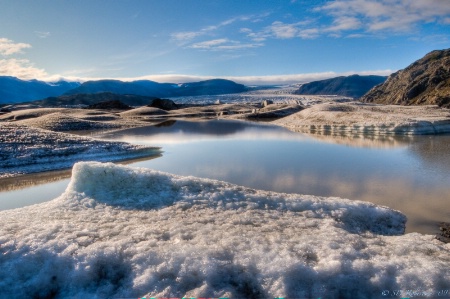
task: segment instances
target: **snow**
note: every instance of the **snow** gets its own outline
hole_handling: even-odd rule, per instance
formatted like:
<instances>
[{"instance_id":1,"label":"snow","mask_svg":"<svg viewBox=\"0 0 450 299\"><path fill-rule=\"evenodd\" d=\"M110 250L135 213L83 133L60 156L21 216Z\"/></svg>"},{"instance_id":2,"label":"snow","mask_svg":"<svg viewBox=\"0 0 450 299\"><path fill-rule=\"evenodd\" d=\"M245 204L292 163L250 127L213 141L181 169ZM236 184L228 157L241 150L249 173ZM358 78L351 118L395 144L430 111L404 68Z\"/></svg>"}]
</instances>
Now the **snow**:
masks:
<instances>
[{"instance_id":1,"label":"snow","mask_svg":"<svg viewBox=\"0 0 450 299\"><path fill-rule=\"evenodd\" d=\"M68 134L49 131L15 124L5 123L0 124L0 178L10 177L30 173L69 168L77 161L95 160L102 161L116 161L141 157L158 156L160 152L155 148L137 145L132 145L121 142L112 142L100 141L87 137L81 137Z\"/></svg>"},{"instance_id":2,"label":"snow","mask_svg":"<svg viewBox=\"0 0 450 299\"><path fill-rule=\"evenodd\" d=\"M74 165L70 184L61 196L49 202L14 210L0 211L0 297L63 298L201 297L261 298L272 297L378 298L384 290L419 290L428 294L450 287L450 244L440 243L431 236L414 233L402 235L406 218L399 212L369 203L336 198L327 198L295 194L284 194L251 189L214 180L178 176L151 170L93 162L82 162Z\"/></svg>"},{"instance_id":3,"label":"snow","mask_svg":"<svg viewBox=\"0 0 450 299\"><path fill-rule=\"evenodd\" d=\"M177 103L186 104L197 104L210 105L214 104L218 101L221 103L235 104L252 103L260 103L265 100L269 100L276 104L296 104L306 106L316 105L320 103L335 102L347 102L352 100L352 98L330 95L297 95L292 93L297 89L291 87L277 88L262 90L258 90L234 94L216 95L192 96L174 97L170 98Z\"/></svg>"},{"instance_id":4,"label":"snow","mask_svg":"<svg viewBox=\"0 0 450 299\"><path fill-rule=\"evenodd\" d=\"M316 105L312 107L273 122L274 124L283 126L295 131L318 134L333 135L361 135L365 134L372 135L418 135L450 133L450 110L440 108L436 106L402 106L386 105L368 104L356 102L346 103L335 103L331 102Z\"/></svg>"}]
</instances>

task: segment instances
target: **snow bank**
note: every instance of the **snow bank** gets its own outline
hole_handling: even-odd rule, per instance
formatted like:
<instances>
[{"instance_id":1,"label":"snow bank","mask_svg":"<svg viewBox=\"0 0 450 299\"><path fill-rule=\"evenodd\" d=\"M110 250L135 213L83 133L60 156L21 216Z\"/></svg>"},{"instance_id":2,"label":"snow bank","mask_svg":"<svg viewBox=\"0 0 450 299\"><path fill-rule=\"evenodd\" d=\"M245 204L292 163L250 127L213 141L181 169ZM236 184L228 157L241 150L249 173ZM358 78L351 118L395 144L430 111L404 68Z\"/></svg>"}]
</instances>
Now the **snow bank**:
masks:
<instances>
[{"instance_id":1,"label":"snow bank","mask_svg":"<svg viewBox=\"0 0 450 299\"><path fill-rule=\"evenodd\" d=\"M339 135L343 134L352 135L417 135L450 133L450 110L446 109L442 109L436 106L402 106L369 104L353 102L354 103L333 103L332 102L317 105L274 122L273 123L286 127L294 131L313 133L324 133L334 135Z\"/></svg>"},{"instance_id":2,"label":"snow bank","mask_svg":"<svg viewBox=\"0 0 450 299\"><path fill-rule=\"evenodd\" d=\"M449 286L450 245L441 243L429 236L417 234L401 235L406 219L402 214L385 207L337 198L322 198L304 195L276 193L250 189L218 181L171 175L155 171L93 162L74 165L72 179L65 193L53 201L19 209L0 212L0 297L68 298L195 297L218 297L251 298L281 297L372 298L381 297L382 290L417 289L432 292Z\"/></svg>"},{"instance_id":3,"label":"snow bank","mask_svg":"<svg viewBox=\"0 0 450 299\"><path fill-rule=\"evenodd\" d=\"M0 124L0 178L14 176L22 174L69 168L77 161L95 160L102 161L115 161L150 156L155 156L159 154L159 149L129 144L121 142L112 142L100 141L85 137L81 137L68 134L53 132L36 128L13 124Z\"/></svg>"}]
</instances>

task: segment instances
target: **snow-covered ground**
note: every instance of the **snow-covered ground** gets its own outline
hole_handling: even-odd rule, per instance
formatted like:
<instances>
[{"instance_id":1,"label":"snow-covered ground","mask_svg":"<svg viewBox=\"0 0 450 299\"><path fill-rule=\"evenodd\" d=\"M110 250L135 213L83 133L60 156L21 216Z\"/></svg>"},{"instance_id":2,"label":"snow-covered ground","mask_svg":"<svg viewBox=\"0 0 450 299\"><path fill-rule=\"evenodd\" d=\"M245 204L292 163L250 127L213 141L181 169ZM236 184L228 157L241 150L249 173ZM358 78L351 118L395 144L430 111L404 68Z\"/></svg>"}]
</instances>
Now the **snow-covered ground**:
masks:
<instances>
[{"instance_id":1,"label":"snow-covered ground","mask_svg":"<svg viewBox=\"0 0 450 299\"><path fill-rule=\"evenodd\" d=\"M284 87L286 88L278 88L262 90L258 90L235 94L217 95L194 96L186 97L175 97L171 99L177 103L188 104L213 104L218 102L223 103L260 103L265 100L273 101L276 104L297 104L305 106L309 106L332 101L345 102L351 101L353 99L347 97L328 95L297 95L293 94L295 88Z\"/></svg>"},{"instance_id":2,"label":"snow-covered ground","mask_svg":"<svg viewBox=\"0 0 450 299\"><path fill-rule=\"evenodd\" d=\"M450 245L434 240L433 236L417 234L402 235L406 219L400 212L368 203L336 198L324 198L306 195L284 194L250 189L218 181L173 175L150 170L107 164L81 162L74 166L72 179L65 193L50 202L18 209L0 212L0 298L135 298L143 296L161 297L306 298L378 298L390 291L411 290L436 298L439 291L450 288Z\"/></svg>"},{"instance_id":3,"label":"snow-covered ground","mask_svg":"<svg viewBox=\"0 0 450 299\"><path fill-rule=\"evenodd\" d=\"M117 161L127 159L150 156L155 156L159 154L159 149L137 145L133 145L121 142L112 142L100 141L87 137L81 137L69 134L54 132L22 125L7 123L0 123L0 178L15 176L23 174L68 168L71 168L74 163L78 161L87 161L91 160L104 161Z\"/></svg>"},{"instance_id":4,"label":"snow-covered ground","mask_svg":"<svg viewBox=\"0 0 450 299\"><path fill-rule=\"evenodd\" d=\"M436 106L409 106L387 105L368 104L356 102L346 103L336 103L330 102L317 105L273 122L275 124L283 126L295 131L313 133L339 135L361 135L365 134L374 135L409 135L450 133L450 110L440 108Z\"/></svg>"}]
</instances>

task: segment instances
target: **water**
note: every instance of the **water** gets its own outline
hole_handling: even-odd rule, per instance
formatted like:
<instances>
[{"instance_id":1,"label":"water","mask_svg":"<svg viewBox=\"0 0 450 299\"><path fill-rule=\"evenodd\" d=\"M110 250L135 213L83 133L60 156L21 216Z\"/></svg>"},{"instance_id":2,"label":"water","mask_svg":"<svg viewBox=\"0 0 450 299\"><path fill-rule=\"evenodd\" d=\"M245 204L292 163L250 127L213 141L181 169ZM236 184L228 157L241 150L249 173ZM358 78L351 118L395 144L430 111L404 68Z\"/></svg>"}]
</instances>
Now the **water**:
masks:
<instances>
[{"instance_id":1,"label":"water","mask_svg":"<svg viewBox=\"0 0 450 299\"><path fill-rule=\"evenodd\" d=\"M368 201L400 210L408 217L407 232L436 233L438 222L450 220L450 209L448 205L450 198L450 136L380 137L357 138L309 135L294 133L280 127L243 122L214 120L206 122L171 121L157 127L153 126L131 129L96 136L103 139L116 140L162 147L163 154L160 158L130 163L134 166L149 168L182 175L189 175L226 181L253 188L289 193L313 194L320 196L333 196ZM53 198L67 186L68 179L58 182L46 183L25 189L0 193L2 209L25 205L21 202L16 204L18 198L33 198L35 203L40 195L43 201ZM43 190L43 196L38 194L39 190ZM52 187L52 194L46 192Z\"/></svg>"}]
</instances>

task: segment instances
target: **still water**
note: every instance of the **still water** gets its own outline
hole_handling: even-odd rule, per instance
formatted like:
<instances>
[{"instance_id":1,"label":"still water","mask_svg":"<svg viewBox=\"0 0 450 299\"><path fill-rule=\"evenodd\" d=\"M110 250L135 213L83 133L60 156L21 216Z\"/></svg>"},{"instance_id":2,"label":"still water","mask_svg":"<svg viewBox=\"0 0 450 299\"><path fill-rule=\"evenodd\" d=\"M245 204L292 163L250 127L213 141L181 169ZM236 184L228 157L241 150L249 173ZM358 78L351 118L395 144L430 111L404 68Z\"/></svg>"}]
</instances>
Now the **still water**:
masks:
<instances>
[{"instance_id":1,"label":"still water","mask_svg":"<svg viewBox=\"0 0 450 299\"><path fill-rule=\"evenodd\" d=\"M291 132L283 128L269 125L235 121L215 120L204 122L170 121L161 125L129 129L105 134L96 134L96 138L162 147L163 153L159 158L131 163L132 166L150 168L176 174L218 179L253 188L289 193L312 194L322 196L331 196L368 201L402 211L408 217L407 232L437 233L437 222L450 220L450 135L403 137L356 137L308 135ZM70 179L61 177L59 180L17 190L0 193L0 209L6 209L51 199L62 193Z\"/></svg>"}]
</instances>

